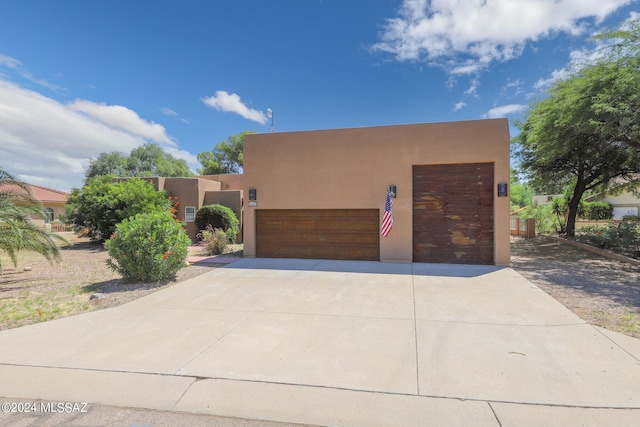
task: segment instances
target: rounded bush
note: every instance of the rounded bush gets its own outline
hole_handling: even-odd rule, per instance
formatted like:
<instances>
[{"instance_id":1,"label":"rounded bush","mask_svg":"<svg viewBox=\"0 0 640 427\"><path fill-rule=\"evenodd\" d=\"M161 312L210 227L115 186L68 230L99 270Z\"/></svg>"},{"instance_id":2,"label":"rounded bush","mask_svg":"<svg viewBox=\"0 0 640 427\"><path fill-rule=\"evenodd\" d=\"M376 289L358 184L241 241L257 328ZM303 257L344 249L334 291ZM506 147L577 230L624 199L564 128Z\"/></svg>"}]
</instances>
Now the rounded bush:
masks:
<instances>
[{"instance_id":1,"label":"rounded bush","mask_svg":"<svg viewBox=\"0 0 640 427\"><path fill-rule=\"evenodd\" d=\"M171 277L184 266L187 255L187 249L191 242L181 224L174 219L169 211L138 214L126 219L117 225L115 231L104 244L109 253L110 257L107 261L109 268L121 274L124 279L130 281L154 282Z\"/></svg>"},{"instance_id":2,"label":"rounded bush","mask_svg":"<svg viewBox=\"0 0 640 427\"><path fill-rule=\"evenodd\" d=\"M210 224L214 228L222 228L225 232L230 241L235 242L236 236L239 232L239 221L233 210L225 206L217 204L216 204L202 206L196 213L195 222L199 230L206 230ZM218 223L219 220L222 224Z\"/></svg>"}]
</instances>

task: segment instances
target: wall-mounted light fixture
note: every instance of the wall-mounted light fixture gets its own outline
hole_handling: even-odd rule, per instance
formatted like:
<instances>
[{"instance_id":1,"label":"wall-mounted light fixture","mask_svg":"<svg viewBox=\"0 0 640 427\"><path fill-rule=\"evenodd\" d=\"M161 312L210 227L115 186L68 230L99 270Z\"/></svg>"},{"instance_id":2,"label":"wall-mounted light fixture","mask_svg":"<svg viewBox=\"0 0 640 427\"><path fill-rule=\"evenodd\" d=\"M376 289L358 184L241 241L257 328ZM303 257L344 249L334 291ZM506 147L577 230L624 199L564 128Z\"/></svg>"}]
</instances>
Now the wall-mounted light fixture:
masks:
<instances>
[{"instance_id":1,"label":"wall-mounted light fixture","mask_svg":"<svg viewBox=\"0 0 640 427\"><path fill-rule=\"evenodd\" d=\"M391 198L396 198L396 185L389 185L387 189L388 193L389 193Z\"/></svg>"},{"instance_id":2,"label":"wall-mounted light fixture","mask_svg":"<svg viewBox=\"0 0 640 427\"><path fill-rule=\"evenodd\" d=\"M254 188L249 188L249 200L252 201L256 201L257 199L257 190Z\"/></svg>"},{"instance_id":3,"label":"wall-mounted light fixture","mask_svg":"<svg viewBox=\"0 0 640 427\"><path fill-rule=\"evenodd\" d=\"M498 189L498 197L507 197L508 195L508 184L506 183L500 183L497 185Z\"/></svg>"}]
</instances>

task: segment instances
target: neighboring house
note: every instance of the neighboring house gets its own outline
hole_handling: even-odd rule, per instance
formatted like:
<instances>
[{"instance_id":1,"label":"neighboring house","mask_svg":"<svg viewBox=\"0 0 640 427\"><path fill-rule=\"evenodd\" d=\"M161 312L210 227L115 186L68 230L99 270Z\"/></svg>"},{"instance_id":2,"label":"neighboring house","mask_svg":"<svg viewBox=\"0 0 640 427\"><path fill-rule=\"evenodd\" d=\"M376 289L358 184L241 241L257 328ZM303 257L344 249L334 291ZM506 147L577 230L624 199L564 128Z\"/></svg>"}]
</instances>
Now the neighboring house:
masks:
<instances>
[{"instance_id":1,"label":"neighboring house","mask_svg":"<svg viewBox=\"0 0 640 427\"><path fill-rule=\"evenodd\" d=\"M44 220L41 217L33 218L36 223L50 223L59 219L59 216L65 212L64 206L70 194L62 191L36 185L30 184L26 184L34 197L42 206L46 216Z\"/></svg>"},{"instance_id":2,"label":"neighboring house","mask_svg":"<svg viewBox=\"0 0 640 427\"><path fill-rule=\"evenodd\" d=\"M241 222L245 257L272 257L508 265L510 261L508 182L510 178L510 142L508 122L505 118L473 121L247 135L245 141L243 174L202 176L190 178L150 178L157 190L164 190L178 201L178 218L185 221L189 235L193 238L197 232L194 222L196 211L204 205L218 203L233 208ZM388 237L381 236L380 229L389 185L396 190L392 208L393 226Z\"/></svg>"},{"instance_id":3,"label":"neighboring house","mask_svg":"<svg viewBox=\"0 0 640 427\"><path fill-rule=\"evenodd\" d=\"M142 178L153 183L154 187L159 191L163 190L178 203L176 210L176 215L178 219L185 222L188 235L195 240L198 230L195 223L195 217L197 210L206 205L215 204L221 204L233 210L239 220L242 231L243 208L242 174L228 174L226 175L216 175L193 177L156 177ZM237 237L237 242L242 242L242 232Z\"/></svg>"},{"instance_id":4,"label":"neighboring house","mask_svg":"<svg viewBox=\"0 0 640 427\"><path fill-rule=\"evenodd\" d=\"M625 191L616 196L608 195L601 197L594 198L595 200L609 202L613 207L613 220L621 220L625 216L638 216L640 209L640 198L629 191Z\"/></svg>"},{"instance_id":5,"label":"neighboring house","mask_svg":"<svg viewBox=\"0 0 640 427\"><path fill-rule=\"evenodd\" d=\"M640 198L627 190L616 196L610 195L596 195L585 198L588 201L595 201L593 200L608 202L613 206L613 220L620 220L625 216L639 216L640 208ZM534 204L543 205L550 204L555 196L562 198L565 196L560 194L558 195L543 195L533 196L532 200Z\"/></svg>"},{"instance_id":6,"label":"neighboring house","mask_svg":"<svg viewBox=\"0 0 640 427\"><path fill-rule=\"evenodd\" d=\"M564 198L564 195L560 194L556 194L552 195L536 195L532 197L532 203L535 207L535 205L541 206L551 204L554 198L558 197L559 198Z\"/></svg>"}]
</instances>

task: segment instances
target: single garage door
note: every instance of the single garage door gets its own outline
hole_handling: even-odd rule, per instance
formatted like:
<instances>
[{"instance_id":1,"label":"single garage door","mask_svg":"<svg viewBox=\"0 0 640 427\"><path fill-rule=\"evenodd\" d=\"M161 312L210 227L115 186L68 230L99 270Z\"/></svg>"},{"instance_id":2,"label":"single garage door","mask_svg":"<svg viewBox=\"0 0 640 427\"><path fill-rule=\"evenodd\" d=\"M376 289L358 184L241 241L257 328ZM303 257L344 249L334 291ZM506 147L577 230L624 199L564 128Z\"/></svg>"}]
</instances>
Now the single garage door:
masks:
<instances>
[{"instance_id":1,"label":"single garage door","mask_svg":"<svg viewBox=\"0 0 640 427\"><path fill-rule=\"evenodd\" d=\"M379 260L379 211L375 209L322 209L264 210L256 210L256 257L275 258L300 258L354 260Z\"/></svg>"},{"instance_id":2,"label":"single garage door","mask_svg":"<svg viewBox=\"0 0 640 427\"><path fill-rule=\"evenodd\" d=\"M427 165L413 167L413 262L481 264L494 264L493 164L489 163L465 164Z\"/></svg>"}]
</instances>

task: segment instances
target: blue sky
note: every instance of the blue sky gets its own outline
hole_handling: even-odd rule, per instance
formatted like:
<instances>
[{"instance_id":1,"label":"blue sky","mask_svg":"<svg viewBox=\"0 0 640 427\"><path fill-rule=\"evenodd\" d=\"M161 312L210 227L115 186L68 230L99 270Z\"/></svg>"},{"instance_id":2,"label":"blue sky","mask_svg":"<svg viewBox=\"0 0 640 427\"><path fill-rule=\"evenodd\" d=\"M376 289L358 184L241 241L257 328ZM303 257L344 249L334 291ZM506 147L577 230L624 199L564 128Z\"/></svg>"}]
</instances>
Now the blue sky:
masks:
<instances>
[{"instance_id":1,"label":"blue sky","mask_svg":"<svg viewBox=\"0 0 640 427\"><path fill-rule=\"evenodd\" d=\"M89 160L102 152L119 151L126 153L145 142L153 142L175 156L186 159L193 170L199 167L195 156L230 136L246 130L270 132L267 108L272 108L276 132L478 119L496 117L520 117L530 102L542 96L549 84L563 76L570 61L592 57L597 45L588 38L601 30L617 28L627 19L640 17L639 0L303 0L169 1L0 0L0 167L29 182L64 190L81 186Z\"/></svg>"}]
</instances>

